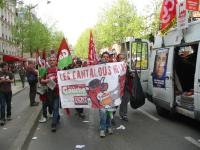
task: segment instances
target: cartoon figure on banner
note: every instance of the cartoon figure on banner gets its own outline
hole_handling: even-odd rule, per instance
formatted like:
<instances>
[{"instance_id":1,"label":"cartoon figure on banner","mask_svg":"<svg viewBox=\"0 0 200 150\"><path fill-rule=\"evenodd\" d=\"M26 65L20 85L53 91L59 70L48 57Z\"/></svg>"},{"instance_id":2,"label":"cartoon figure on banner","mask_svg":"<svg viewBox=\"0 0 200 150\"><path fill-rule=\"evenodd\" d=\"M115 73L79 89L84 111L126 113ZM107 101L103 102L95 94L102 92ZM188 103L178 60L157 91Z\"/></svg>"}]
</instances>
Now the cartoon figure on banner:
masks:
<instances>
[{"instance_id":1,"label":"cartoon figure on banner","mask_svg":"<svg viewBox=\"0 0 200 150\"><path fill-rule=\"evenodd\" d=\"M104 77L100 79L102 80L97 79L93 79L93 80L89 82L88 87L87 92L92 102L92 108L104 108L108 107L112 104L112 100L110 94L107 90L108 90L108 84L106 83L104 83L105 78Z\"/></svg>"}]
</instances>

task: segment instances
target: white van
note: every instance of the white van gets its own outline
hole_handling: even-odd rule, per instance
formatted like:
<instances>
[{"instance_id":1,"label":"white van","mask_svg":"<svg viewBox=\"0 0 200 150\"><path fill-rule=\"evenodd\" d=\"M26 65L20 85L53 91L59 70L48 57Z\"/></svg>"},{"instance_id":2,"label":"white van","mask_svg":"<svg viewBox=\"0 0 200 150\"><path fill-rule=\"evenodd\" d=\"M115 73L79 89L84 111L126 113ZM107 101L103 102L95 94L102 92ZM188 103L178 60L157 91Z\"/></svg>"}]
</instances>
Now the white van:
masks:
<instances>
[{"instance_id":1,"label":"white van","mask_svg":"<svg viewBox=\"0 0 200 150\"><path fill-rule=\"evenodd\" d=\"M129 64L131 69L139 72L140 79L142 86L147 98L156 105L156 108L159 115L165 115L171 112L176 112L197 120L200 120L200 21L190 22L187 29L183 30L179 30L176 28L172 30L163 37L159 35L156 35L154 45L152 50L150 50L149 42L144 40L140 40L132 38L127 40L124 48L127 52L128 56L131 60Z\"/></svg>"},{"instance_id":2,"label":"white van","mask_svg":"<svg viewBox=\"0 0 200 150\"><path fill-rule=\"evenodd\" d=\"M183 30L174 29L168 33L163 37L156 35L155 40L154 46L149 58L148 83L147 96L149 100L155 104L158 114L164 115L170 112L177 112L184 115L194 119L200 120L200 21L197 21L190 23L188 28L183 31Z\"/></svg>"}]
</instances>

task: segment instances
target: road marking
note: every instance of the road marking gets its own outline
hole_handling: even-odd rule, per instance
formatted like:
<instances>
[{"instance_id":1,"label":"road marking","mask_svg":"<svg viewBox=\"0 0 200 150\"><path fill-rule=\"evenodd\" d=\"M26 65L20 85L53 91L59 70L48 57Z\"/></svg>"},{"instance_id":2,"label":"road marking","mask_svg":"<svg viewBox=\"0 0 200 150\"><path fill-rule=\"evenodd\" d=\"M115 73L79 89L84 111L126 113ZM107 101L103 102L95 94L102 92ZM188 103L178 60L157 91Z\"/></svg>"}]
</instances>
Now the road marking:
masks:
<instances>
[{"instance_id":1,"label":"road marking","mask_svg":"<svg viewBox=\"0 0 200 150\"><path fill-rule=\"evenodd\" d=\"M195 145L200 148L200 143L193 138L191 137L184 137L185 139Z\"/></svg>"},{"instance_id":2,"label":"road marking","mask_svg":"<svg viewBox=\"0 0 200 150\"><path fill-rule=\"evenodd\" d=\"M141 109L136 109L138 110L142 113L155 121L159 121L159 119L145 111Z\"/></svg>"}]
</instances>

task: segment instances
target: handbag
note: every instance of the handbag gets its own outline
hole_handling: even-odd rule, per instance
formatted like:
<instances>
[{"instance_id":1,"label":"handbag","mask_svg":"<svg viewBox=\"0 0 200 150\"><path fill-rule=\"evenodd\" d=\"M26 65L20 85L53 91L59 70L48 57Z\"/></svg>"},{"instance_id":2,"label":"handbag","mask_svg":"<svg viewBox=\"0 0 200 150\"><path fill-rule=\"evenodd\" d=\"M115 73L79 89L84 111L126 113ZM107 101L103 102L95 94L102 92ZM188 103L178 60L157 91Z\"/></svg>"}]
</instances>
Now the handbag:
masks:
<instances>
[{"instance_id":1,"label":"handbag","mask_svg":"<svg viewBox=\"0 0 200 150\"><path fill-rule=\"evenodd\" d=\"M140 79L136 70L134 73L134 76L131 81L132 86L131 90L130 103L131 107L134 109L136 109L144 105L145 103L145 97L143 89L141 84Z\"/></svg>"}]
</instances>

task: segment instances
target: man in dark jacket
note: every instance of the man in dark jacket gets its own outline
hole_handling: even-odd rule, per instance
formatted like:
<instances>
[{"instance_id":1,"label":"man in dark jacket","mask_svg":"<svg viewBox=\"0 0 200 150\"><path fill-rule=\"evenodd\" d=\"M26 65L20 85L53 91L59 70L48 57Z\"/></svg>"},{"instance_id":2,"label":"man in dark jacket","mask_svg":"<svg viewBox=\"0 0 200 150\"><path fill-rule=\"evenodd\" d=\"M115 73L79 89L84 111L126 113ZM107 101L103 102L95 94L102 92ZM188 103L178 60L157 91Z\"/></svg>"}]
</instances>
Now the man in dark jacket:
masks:
<instances>
[{"instance_id":1,"label":"man in dark jacket","mask_svg":"<svg viewBox=\"0 0 200 150\"><path fill-rule=\"evenodd\" d=\"M36 71L35 66L33 61L29 61L28 63L28 67L26 69L26 74L27 78L30 88L29 96L30 98L30 106L38 106L39 103L37 102L35 102L35 100L37 89L38 76L38 72Z\"/></svg>"},{"instance_id":2,"label":"man in dark jacket","mask_svg":"<svg viewBox=\"0 0 200 150\"><path fill-rule=\"evenodd\" d=\"M11 102L12 94L11 83L13 83L14 82L13 75L12 73L8 71L8 64L4 62L1 64L2 70L0 73L0 101L1 119L0 117L1 121L0 124L2 127L5 123L5 107L7 107L6 111L7 113L7 120L11 120Z\"/></svg>"}]
</instances>

